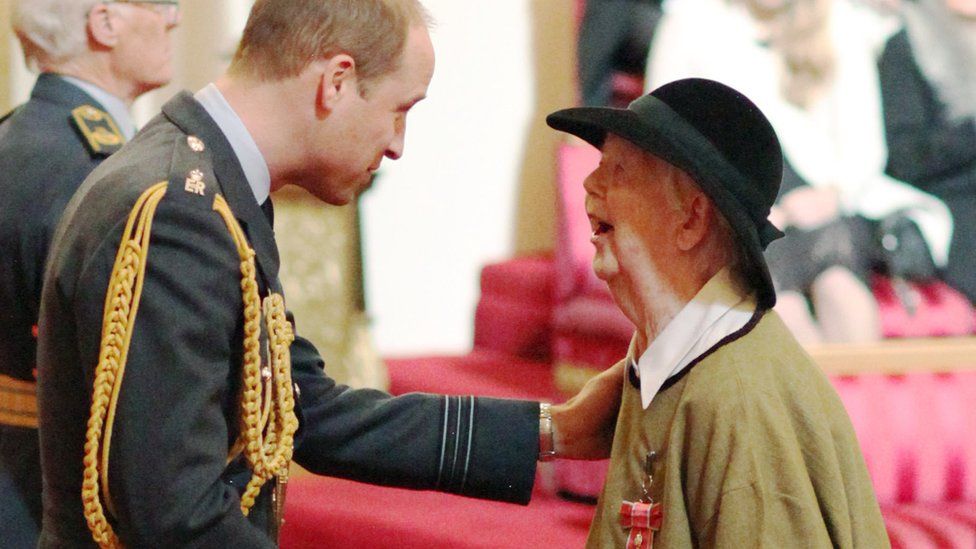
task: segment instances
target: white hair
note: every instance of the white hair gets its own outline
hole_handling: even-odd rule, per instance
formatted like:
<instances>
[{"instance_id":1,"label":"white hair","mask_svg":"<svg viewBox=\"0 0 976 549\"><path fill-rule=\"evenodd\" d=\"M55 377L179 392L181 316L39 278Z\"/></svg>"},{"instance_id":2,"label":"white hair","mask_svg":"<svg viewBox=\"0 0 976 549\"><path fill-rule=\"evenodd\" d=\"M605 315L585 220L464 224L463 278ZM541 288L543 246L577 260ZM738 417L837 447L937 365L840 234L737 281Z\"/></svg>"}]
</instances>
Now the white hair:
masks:
<instances>
[{"instance_id":1,"label":"white hair","mask_svg":"<svg viewBox=\"0 0 976 549\"><path fill-rule=\"evenodd\" d=\"M658 181L664 186L666 202L673 211L683 211L690 206L691 199L699 192L703 193L711 203L715 214L712 232L713 236L705 247L706 261L715 266L728 266L733 282L744 292L752 292L761 289L755 282L757 278L750 273L750 262L742 243L725 215L700 187L693 177L683 170L667 162L661 162L667 169L666 173L660 174Z\"/></svg>"},{"instance_id":2,"label":"white hair","mask_svg":"<svg viewBox=\"0 0 976 549\"><path fill-rule=\"evenodd\" d=\"M87 15L98 0L12 0L12 27L21 44L27 65L34 70L40 70L47 66L60 64L87 50Z\"/></svg>"}]
</instances>

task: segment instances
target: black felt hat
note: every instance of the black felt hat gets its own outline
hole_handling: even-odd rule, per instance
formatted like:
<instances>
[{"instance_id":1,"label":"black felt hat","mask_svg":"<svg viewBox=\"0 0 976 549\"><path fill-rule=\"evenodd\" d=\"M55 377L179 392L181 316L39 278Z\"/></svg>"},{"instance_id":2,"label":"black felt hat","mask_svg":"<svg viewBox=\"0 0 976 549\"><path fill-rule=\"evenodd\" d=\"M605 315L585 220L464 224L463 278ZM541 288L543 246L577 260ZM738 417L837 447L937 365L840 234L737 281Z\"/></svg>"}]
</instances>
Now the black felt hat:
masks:
<instances>
[{"instance_id":1,"label":"black felt hat","mask_svg":"<svg viewBox=\"0 0 976 549\"><path fill-rule=\"evenodd\" d=\"M775 131L757 106L739 92L723 84L706 79L692 78L671 82L632 102L626 109L587 107L565 109L550 114L546 121L552 128L576 135L601 149L608 133L613 133L688 173L729 221L751 264L752 276L758 277L758 300L761 307L773 307L776 299L770 275L762 253L769 243L784 235L767 219L779 190L783 169L781 149Z\"/></svg>"}]
</instances>

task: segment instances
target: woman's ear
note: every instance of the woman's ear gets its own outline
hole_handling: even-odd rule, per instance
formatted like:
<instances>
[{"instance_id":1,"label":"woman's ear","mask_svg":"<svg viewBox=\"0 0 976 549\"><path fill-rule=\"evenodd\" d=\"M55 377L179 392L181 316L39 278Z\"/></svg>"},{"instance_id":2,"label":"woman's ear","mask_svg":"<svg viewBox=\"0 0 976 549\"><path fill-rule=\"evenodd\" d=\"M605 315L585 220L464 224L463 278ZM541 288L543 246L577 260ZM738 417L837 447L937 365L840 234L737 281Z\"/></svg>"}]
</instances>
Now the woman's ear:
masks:
<instances>
[{"instance_id":1,"label":"woman's ear","mask_svg":"<svg viewBox=\"0 0 976 549\"><path fill-rule=\"evenodd\" d=\"M87 23L87 28L89 37L97 47L99 46L103 48L110 49L116 46L118 42L118 32L117 25L113 24L114 15L107 4L102 3L98 3L88 12Z\"/></svg>"},{"instance_id":2,"label":"woman's ear","mask_svg":"<svg viewBox=\"0 0 976 549\"><path fill-rule=\"evenodd\" d=\"M347 54L337 54L326 61L321 73L321 79L320 108L329 111L334 110L339 103L350 94L359 94L355 60Z\"/></svg>"}]
</instances>

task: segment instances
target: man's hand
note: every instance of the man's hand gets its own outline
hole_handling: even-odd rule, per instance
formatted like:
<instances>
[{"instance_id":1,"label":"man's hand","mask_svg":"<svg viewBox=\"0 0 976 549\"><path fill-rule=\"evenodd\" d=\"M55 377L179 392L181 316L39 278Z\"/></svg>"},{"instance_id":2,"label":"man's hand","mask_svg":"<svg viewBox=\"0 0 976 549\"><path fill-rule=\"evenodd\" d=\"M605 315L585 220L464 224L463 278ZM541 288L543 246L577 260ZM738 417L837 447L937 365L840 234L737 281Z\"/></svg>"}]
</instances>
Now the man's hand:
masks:
<instances>
[{"instance_id":1,"label":"man's hand","mask_svg":"<svg viewBox=\"0 0 976 549\"><path fill-rule=\"evenodd\" d=\"M578 394L566 402L551 407L555 449L557 458L578 459L601 459L609 457L621 398L625 360L589 380Z\"/></svg>"}]
</instances>

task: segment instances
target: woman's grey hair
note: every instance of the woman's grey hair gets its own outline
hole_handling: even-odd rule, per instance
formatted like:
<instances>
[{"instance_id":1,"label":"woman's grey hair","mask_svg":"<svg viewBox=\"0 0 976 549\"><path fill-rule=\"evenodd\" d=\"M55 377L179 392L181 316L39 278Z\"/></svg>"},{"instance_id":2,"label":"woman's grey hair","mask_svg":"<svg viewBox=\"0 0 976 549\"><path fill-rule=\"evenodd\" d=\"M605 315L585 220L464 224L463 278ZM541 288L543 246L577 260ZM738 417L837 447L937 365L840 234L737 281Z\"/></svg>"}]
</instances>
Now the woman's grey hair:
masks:
<instances>
[{"instance_id":1,"label":"woman's grey hair","mask_svg":"<svg viewBox=\"0 0 976 549\"><path fill-rule=\"evenodd\" d=\"M87 15L98 0L12 0L12 25L23 49L27 65L33 70L37 71L53 65L57 65L69 60L80 52L85 51L88 38L87 25Z\"/></svg>"}]
</instances>

